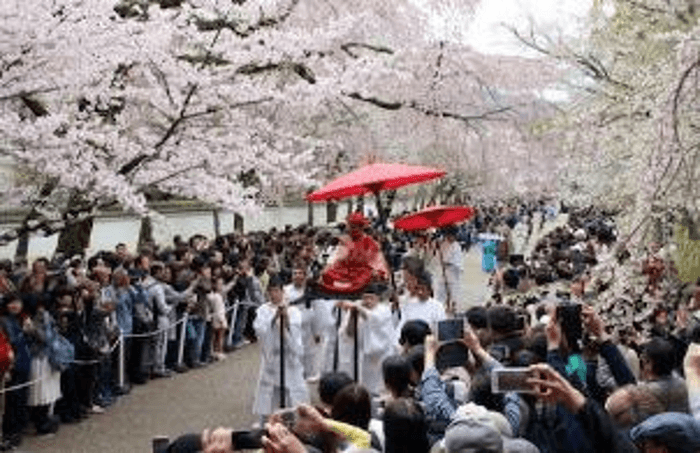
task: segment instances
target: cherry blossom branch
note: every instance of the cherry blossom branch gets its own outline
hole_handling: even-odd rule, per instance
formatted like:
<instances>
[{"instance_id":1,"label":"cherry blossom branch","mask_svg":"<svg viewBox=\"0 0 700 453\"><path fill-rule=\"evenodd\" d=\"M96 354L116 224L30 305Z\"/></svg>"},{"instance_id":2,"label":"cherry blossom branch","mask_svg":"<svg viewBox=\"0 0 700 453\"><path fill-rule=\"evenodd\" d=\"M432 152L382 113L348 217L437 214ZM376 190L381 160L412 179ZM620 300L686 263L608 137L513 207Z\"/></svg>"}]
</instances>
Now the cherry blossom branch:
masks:
<instances>
[{"instance_id":1,"label":"cherry blossom branch","mask_svg":"<svg viewBox=\"0 0 700 453\"><path fill-rule=\"evenodd\" d=\"M283 70L288 69L293 71L300 77L310 84L316 84L316 78L312 70L304 64L292 62L283 62L277 63L269 62L271 63L261 64L252 63L244 65L236 69L234 73L245 75L252 75L266 72Z\"/></svg>"},{"instance_id":2,"label":"cherry blossom branch","mask_svg":"<svg viewBox=\"0 0 700 453\"><path fill-rule=\"evenodd\" d=\"M340 48L349 55L354 58L358 58L360 56L352 51L355 49L364 49L373 51L377 53L383 53L393 55L394 51L388 47L373 45L365 43L357 42L349 42L341 45Z\"/></svg>"},{"instance_id":3,"label":"cherry blossom branch","mask_svg":"<svg viewBox=\"0 0 700 453\"><path fill-rule=\"evenodd\" d=\"M514 108L510 106L502 107L487 111L474 115L467 115L454 112L440 110L423 106L415 101L387 101L371 96L366 96L356 92L350 93L342 93L347 97L374 105L387 110L399 110L405 108L411 109L422 113L428 116L452 119L458 120L467 123L478 120L500 120L499 114L507 112Z\"/></svg>"}]
</instances>

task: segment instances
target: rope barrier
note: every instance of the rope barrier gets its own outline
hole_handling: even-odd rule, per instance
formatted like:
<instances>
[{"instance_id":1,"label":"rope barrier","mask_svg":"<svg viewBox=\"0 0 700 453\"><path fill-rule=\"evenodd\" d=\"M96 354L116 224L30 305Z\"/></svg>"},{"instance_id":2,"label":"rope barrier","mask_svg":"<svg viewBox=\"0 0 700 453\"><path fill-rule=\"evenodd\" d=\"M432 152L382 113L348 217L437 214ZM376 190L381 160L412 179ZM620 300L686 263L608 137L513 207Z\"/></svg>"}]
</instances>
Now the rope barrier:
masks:
<instances>
[{"instance_id":1,"label":"rope barrier","mask_svg":"<svg viewBox=\"0 0 700 453\"><path fill-rule=\"evenodd\" d=\"M90 365L99 363L106 359L110 355L112 354L121 343L122 339L121 335L115 343L109 350L108 352L104 353L104 357L100 359L86 360L74 360L71 362L80 365Z\"/></svg>"},{"instance_id":2,"label":"rope barrier","mask_svg":"<svg viewBox=\"0 0 700 453\"><path fill-rule=\"evenodd\" d=\"M171 324L166 327L150 332L139 334L125 334L124 337L127 338L140 338L152 336L155 336L162 333L174 328L186 320L184 316L183 318ZM250 303L237 303L241 306L254 307L258 307L258 305ZM233 304L232 306L226 309L225 313L229 313L235 308L237 304Z\"/></svg>"},{"instance_id":3,"label":"rope barrier","mask_svg":"<svg viewBox=\"0 0 700 453\"><path fill-rule=\"evenodd\" d=\"M91 360L74 360L70 362L79 365L90 365L97 364L103 361L116 350L117 347L122 344L122 338L134 338L154 336L167 331L188 320L186 316L180 320L169 325L168 327L144 334L137 334L121 335L114 344L104 356L103 358ZM31 381L11 387L5 388L0 390L0 395L27 387L29 387L43 380L46 376L42 375ZM248 303L238 302L227 308L225 312L228 313L232 311L239 306L257 307L259 305ZM230 330L234 328L234 326L230 326Z\"/></svg>"}]
</instances>

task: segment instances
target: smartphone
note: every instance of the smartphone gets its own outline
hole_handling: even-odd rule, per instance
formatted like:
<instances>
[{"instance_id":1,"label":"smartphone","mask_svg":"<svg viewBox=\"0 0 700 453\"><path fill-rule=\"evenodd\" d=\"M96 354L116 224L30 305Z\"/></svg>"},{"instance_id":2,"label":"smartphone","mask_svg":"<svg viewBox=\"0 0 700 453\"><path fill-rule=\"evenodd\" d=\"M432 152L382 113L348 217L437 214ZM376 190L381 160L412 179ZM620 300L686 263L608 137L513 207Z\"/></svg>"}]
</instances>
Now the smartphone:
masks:
<instances>
[{"instance_id":1,"label":"smartphone","mask_svg":"<svg viewBox=\"0 0 700 453\"><path fill-rule=\"evenodd\" d=\"M438 322L438 341L442 342L460 339L464 338L464 320L461 318L455 318L453 319L444 320Z\"/></svg>"},{"instance_id":2,"label":"smartphone","mask_svg":"<svg viewBox=\"0 0 700 453\"><path fill-rule=\"evenodd\" d=\"M263 448L262 438L266 431L260 428L259 430L247 431L232 431L232 445L235 450L255 450Z\"/></svg>"},{"instance_id":3,"label":"smartphone","mask_svg":"<svg viewBox=\"0 0 700 453\"><path fill-rule=\"evenodd\" d=\"M288 409L278 412L282 422L290 431L293 430L297 422L298 416L296 409Z\"/></svg>"},{"instance_id":4,"label":"smartphone","mask_svg":"<svg viewBox=\"0 0 700 453\"><path fill-rule=\"evenodd\" d=\"M493 393L505 393L509 392L526 393L535 393L535 391L531 385L527 382L527 379L532 377L531 371L525 367L516 367L514 368L503 368L491 370L491 385Z\"/></svg>"},{"instance_id":5,"label":"smartphone","mask_svg":"<svg viewBox=\"0 0 700 453\"><path fill-rule=\"evenodd\" d=\"M562 330L563 334L566 338L570 348L575 352L579 352L582 346L583 328L581 317L582 306L580 304L572 303L562 303L557 306L556 315Z\"/></svg>"}]
</instances>

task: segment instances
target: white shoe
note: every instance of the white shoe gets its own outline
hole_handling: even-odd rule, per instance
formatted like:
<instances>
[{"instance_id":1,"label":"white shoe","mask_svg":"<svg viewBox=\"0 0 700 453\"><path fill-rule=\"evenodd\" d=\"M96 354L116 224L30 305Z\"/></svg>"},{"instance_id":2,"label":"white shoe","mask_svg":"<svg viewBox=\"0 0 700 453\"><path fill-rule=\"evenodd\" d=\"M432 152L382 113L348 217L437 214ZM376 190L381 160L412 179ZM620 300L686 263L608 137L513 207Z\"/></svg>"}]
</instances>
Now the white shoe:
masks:
<instances>
[{"instance_id":1,"label":"white shoe","mask_svg":"<svg viewBox=\"0 0 700 453\"><path fill-rule=\"evenodd\" d=\"M101 414L105 413L105 409L98 405L93 405L91 409L90 408L90 413L95 414Z\"/></svg>"},{"instance_id":2,"label":"white shoe","mask_svg":"<svg viewBox=\"0 0 700 453\"><path fill-rule=\"evenodd\" d=\"M315 375L307 378L306 381L308 383L315 383L319 382L320 378L320 375Z\"/></svg>"}]
</instances>

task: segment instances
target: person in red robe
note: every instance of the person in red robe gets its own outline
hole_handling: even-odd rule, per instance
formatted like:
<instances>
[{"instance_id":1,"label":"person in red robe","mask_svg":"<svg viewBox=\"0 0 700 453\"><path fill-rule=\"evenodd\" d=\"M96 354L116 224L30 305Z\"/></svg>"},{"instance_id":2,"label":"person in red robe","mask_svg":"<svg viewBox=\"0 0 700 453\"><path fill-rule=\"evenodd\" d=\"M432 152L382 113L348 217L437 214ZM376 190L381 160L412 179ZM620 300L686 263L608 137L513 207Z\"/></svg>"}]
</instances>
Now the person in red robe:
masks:
<instances>
[{"instance_id":1,"label":"person in red robe","mask_svg":"<svg viewBox=\"0 0 700 453\"><path fill-rule=\"evenodd\" d=\"M389 268L378 243L364 231L369 223L362 213L356 212L349 215L347 219L348 235L341 237L338 248L321 275L321 288L330 293L351 294L361 292L372 280L387 281L389 274Z\"/></svg>"}]
</instances>

